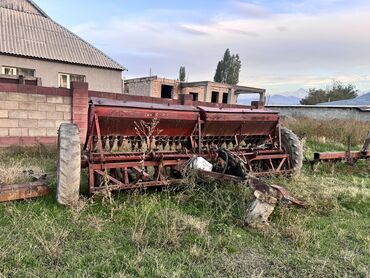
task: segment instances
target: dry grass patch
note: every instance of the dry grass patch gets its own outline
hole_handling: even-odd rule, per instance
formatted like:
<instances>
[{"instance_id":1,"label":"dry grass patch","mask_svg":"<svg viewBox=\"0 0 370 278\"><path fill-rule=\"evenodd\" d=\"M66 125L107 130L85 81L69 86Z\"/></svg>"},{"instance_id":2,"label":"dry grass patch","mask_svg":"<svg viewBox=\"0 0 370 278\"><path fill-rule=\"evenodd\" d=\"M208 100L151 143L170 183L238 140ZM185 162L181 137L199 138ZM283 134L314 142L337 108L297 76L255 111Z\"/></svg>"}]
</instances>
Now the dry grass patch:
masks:
<instances>
[{"instance_id":1,"label":"dry grass patch","mask_svg":"<svg viewBox=\"0 0 370 278\"><path fill-rule=\"evenodd\" d=\"M48 147L41 145L31 147L22 147L0 148L0 184L12 184L29 182L30 180L29 174L31 172L33 176L40 176L47 173L51 176L55 175L55 147Z\"/></svg>"},{"instance_id":2,"label":"dry grass patch","mask_svg":"<svg viewBox=\"0 0 370 278\"><path fill-rule=\"evenodd\" d=\"M370 122L362 122L351 120L317 120L305 118L288 118L283 121L283 125L292 130L301 138L306 138L309 140L314 140L320 143L340 143L345 145L347 144L348 136L351 136L354 145L362 145L367 135L370 130Z\"/></svg>"},{"instance_id":3,"label":"dry grass patch","mask_svg":"<svg viewBox=\"0 0 370 278\"><path fill-rule=\"evenodd\" d=\"M36 164L31 164L24 160L12 159L8 159L6 163L5 162L0 164L0 184L8 184L25 183L30 181L30 177L28 174L30 169L36 175L42 176L44 170Z\"/></svg>"}]
</instances>

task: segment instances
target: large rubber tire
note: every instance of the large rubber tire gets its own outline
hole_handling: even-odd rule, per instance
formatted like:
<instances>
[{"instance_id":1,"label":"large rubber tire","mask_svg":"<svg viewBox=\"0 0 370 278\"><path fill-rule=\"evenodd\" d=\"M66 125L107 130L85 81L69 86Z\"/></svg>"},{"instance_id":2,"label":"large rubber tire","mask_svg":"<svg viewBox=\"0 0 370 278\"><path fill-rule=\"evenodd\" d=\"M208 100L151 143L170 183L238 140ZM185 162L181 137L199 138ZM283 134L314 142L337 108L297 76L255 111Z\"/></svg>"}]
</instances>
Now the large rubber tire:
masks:
<instances>
[{"instance_id":1,"label":"large rubber tire","mask_svg":"<svg viewBox=\"0 0 370 278\"><path fill-rule=\"evenodd\" d=\"M80 185L81 165L81 155L80 132L76 124L65 123L60 126L58 134L58 146L57 169L57 202L62 205L72 206L78 202Z\"/></svg>"},{"instance_id":2,"label":"large rubber tire","mask_svg":"<svg viewBox=\"0 0 370 278\"><path fill-rule=\"evenodd\" d=\"M298 174L299 174L303 164L303 148L301 143L297 135L290 130L286 128L281 128L281 135L282 147L287 151L290 156L290 161L291 167L293 171L293 175Z\"/></svg>"}]
</instances>

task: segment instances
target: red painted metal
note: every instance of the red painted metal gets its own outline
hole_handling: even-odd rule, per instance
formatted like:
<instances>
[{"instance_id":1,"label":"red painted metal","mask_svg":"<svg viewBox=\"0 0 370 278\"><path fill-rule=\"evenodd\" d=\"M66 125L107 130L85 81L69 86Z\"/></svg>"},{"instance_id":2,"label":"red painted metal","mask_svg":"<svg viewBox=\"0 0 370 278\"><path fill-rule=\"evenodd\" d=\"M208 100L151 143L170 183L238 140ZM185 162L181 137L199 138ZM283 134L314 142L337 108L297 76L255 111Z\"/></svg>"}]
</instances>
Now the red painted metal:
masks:
<instances>
[{"instance_id":1,"label":"red painted metal","mask_svg":"<svg viewBox=\"0 0 370 278\"><path fill-rule=\"evenodd\" d=\"M279 121L279 115L275 112L261 110L229 108L223 109L221 108L199 107L201 118L205 123L202 131L205 136L233 136L239 134L239 133L249 135L266 135L270 134L272 129L275 129L277 124Z\"/></svg>"},{"instance_id":2,"label":"red painted metal","mask_svg":"<svg viewBox=\"0 0 370 278\"><path fill-rule=\"evenodd\" d=\"M358 151L354 151L349 154L346 152L335 152L315 153L314 155L314 159L318 161L343 160L347 159L349 156L353 159L363 159L370 158L370 151L364 152Z\"/></svg>"},{"instance_id":3,"label":"red painted metal","mask_svg":"<svg viewBox=\"0 0 370 278\"><path fill-rule=\"evenodd\" d=\"M364 144L361 151L351 151L351 139L349 136L348 141L348 150L345 152L330 152L318 153L314 153L314 161L312 162L325 161L337 161L344 160L350 163L352 163L360 159L369 159L370 157L370 152L369 148L370 142L370 131L367 137L364 142Z\"/></svg>"},{"instance_id":4,"label":"red painted metal","mask_svg":"<svg viewBox=\"0 0 370 278\"><path fill-rule=\"evenodd\" d=\"M288 155L281 146L279 123L279 117L277 113L262 109L244 108L223 108L217 105L213 107L180 105L158 100L157 103L91 98L88 119L88 131L84 149L82 166L89 168L90 193L108 188L112 190L130 189L179 183L182 171L194 156L200 156L213 163L217 163L219 158L217 150L221 148L226 148L236 157L246 165L248 173L257 176L275 174L285 174L290 173L291 169ZM241 179L224 173L212 172L208 174L214 177L222 176L231 179Z\"/></svg>"}]
</instances>

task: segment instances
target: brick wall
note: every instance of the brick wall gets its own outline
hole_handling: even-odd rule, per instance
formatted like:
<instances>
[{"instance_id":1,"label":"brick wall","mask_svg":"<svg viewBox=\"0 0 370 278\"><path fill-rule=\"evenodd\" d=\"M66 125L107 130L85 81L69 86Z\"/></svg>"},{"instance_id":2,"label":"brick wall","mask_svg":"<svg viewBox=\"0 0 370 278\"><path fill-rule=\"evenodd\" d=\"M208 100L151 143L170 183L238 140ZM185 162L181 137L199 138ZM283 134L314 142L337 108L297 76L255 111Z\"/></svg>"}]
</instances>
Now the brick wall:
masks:
<instances>
[{"instance_id":1,"label":"brick wall","mask_svg":"<svg viewBox=\"0 0 370 278\"><path fill-rule=\"evenodd\" d=\"M25 145L42 143L43 144L56 144L58 127L63 123L69 123L73 121L80 125L82 139L86 133L88 102L88 88L86 83L72 83L70 90L66 89L52 88L30 85L5 82L0 82L0 146L15 145Z\"/></svg>"},{"instance_id":2,"label":"brick wall","mask_svg":"<svg viewBox=\"0 0 370 278\"><path fill-rule=\"evenodd\" d=\"M132 95L151 96L151 81L150 79L146 80L142 79L138 79L138 80L135 79L131 81L125 83L125 89L124 93Z\"/></svg>"},{"instance_id":3,"label":"brick wall","mask_svg":"<svg viewBox=\"0 0 370 278\"><path fill-rule=\"evenodd\" d=\"M193 87L186 87L182 89L182 94L198 93L198 101L206 101L206 87L204 86L195 86Z\"/></svg>"},{"instance_id":4,"label":"brick wall","mask_svg":"<svg viewBox=\"0 0 370 278\"><path fill-rule=\"evenodd\" d=\"M89 106L88 83L79 83L75 82L71 84L72 102L72 121L78 125L80 130L80 134L81 142L85 142L84 141L86 137L87 127L88 108Z\"/></svg>"},{"instance_id":5,"label":"brick wall","mask_svg":"<svg viewBox=\"0 0 370 278\"><path fill-rule=\"evenodd\" d=\"M47 143L54 140L46 137L56 137L59 125L64 122L70 122L72 118L71 109L71 97L65 96L51 96L36 94L31 94L8 92L0 92L0 137L4 137L3 142L9 141L9 143L26 141L41 142Z\"/></svg>"},{"instance_id":6,"label":"brick wall","mask_svg":"<svg viewBox=\"0 0 370 278\"><path fill-rule=\"evenodd\" d=\"M172 99L178 99L179 95L181 92L181 84L179 81L166 79L162 78L158 78L158 79L152 81L151 84L151 97L160 98L161 98L162 86L162 85L166 85L174 87L173 88L172 95Z\"/></svg>"}]
</instances>

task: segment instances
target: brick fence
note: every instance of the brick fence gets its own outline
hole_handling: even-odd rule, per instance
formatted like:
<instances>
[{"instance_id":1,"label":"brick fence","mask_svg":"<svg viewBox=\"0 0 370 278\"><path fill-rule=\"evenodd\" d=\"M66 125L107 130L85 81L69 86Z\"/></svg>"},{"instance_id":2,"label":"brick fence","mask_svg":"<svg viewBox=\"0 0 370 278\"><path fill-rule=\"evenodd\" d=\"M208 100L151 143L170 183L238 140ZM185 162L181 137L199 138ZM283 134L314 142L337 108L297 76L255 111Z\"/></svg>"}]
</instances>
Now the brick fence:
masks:
<instances>
[{"instance_id":1,"label":"brick fence","mask_svg":"<svg viewBox=\"0 0 370 278\"><path fill-rule=\"evenodd\" d=\"M119 93L112 93L89 91L87 83L75 82L71 82L71 89L56 88L44 87L33 84L14 82L4 82L0 78L0 146L19 145L46 144L55 144L57 141L57 132L60 124L74 122L79 126L81 134L81 142L84 142L86 136L87 126L88 101L90 97L97 97L131 101L139 101L153 103L184 104L198 106L215 106L215 104L202 102L192 101L190 95L180 95L180 99L164 99L141 96L136 96ZM245 107L247 106L222 104L223 107Z\"/></svg>"},{"instance_id":2,"label":"brick fence","mask_svg":"<svg viewBox=\"0 0 370 278\"><path fill-rule=\"evenodd\" d=\"M76 106L76 110L74 113L72 104L74 97L79 101L81 100L80 93L81 95L80 86L84 88L86 97L85 100L87 107L87 84L83 83L72 84L72 89L49 88L32 85L5 83L0 83L0 145L4 146L11 145L50 144L56 143L57 133L60 124L65 123L70 123L73 119L74 115L83 112L87 113L87 109L83 110Z\"/></svg>"}]
</instances>

